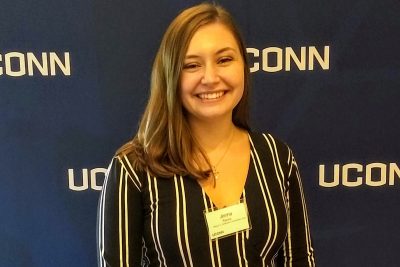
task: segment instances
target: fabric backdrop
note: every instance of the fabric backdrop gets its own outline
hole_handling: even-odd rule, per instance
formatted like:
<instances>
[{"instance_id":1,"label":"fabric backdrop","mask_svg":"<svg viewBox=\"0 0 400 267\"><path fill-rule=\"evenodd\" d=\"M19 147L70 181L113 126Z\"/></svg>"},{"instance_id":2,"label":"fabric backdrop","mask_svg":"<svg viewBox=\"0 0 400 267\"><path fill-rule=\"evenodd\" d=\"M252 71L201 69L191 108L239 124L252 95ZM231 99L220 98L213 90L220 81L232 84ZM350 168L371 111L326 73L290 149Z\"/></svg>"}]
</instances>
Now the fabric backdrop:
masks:
<instances>
[{"instance_id":1,"label":"fabric backdrop","mask_svg":"<svg viewBox=\"0 0 400 267\"><path fill-rule=\"evenodd\" d=\"M116 149L133 136L148 96L149 76L153 59L163 33L171 20L182 9L199 1L55 0L28 1L16 0L0 0L0 165L0 266L58 267L69 266L96 266L96 208L104 173ZM226 1L219 2L233 13L245 37L252 74L251 121L254 130L270 132L287 142L294 151L299 163L305 189L318 265L326 267L349 266L399 266L397 254L400 248L399 212L400 164L400 87L400 4L399 0L275 1L266 0Z\"/></svg>"}]
</instances>

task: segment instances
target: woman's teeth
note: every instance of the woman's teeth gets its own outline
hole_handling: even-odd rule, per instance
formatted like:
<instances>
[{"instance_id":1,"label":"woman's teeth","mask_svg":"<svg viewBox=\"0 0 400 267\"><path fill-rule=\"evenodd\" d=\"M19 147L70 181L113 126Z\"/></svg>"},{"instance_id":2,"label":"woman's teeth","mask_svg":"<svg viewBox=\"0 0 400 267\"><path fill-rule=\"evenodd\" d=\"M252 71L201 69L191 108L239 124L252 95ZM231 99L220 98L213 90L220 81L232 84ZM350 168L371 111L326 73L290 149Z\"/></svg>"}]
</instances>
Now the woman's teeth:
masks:
<instances>
[{"instance_id":1,"label":"woman's teeth","mask_svg":"<svg viewBox=\"0 0 400 267\"><path fill-rule=\"evenodd\" d=\"M200 97L198 98L209 100L217 99L223 96L224 94L224 93L222 90L221 92L209 93L204 93L197 95Z\"/></svg>"}]
</instances>

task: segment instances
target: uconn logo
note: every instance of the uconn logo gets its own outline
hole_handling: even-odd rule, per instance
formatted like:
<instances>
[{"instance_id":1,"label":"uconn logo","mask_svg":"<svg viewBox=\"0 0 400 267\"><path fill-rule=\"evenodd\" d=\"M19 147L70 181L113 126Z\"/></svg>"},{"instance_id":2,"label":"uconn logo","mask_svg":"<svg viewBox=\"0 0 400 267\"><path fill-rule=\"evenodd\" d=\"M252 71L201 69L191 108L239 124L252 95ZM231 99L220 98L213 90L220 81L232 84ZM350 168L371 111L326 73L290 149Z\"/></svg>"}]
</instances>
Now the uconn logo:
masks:
<instances>
[{"instance_id":1,"label":"uconn logo","mask_svg":"<svg viewBox=\"0 0 400 267\"><path fill-rule=\"evenodd\" d=\"M9 76L15 77L28 76L54 76L58 75L69 76L71 75L71 67L70 54L69 52L65 52L58 56L55 52L43 52L39 54L35 54L31 52L24 53L18 52L10 52L5 54L0 54L0 76L4 75Z\"/></svg>"},{"instance_id":2,"label":"uconn logo","mask_svg":"<svg viewBox=\"0 0 400 267\"><path fill-rule=\"evenodd\" d=\"M330 66L330 47L326 46L318 49L314 46L309 46L307 47L300 47L300 49L294 49L291 47L279 48L281 47L267 47L263 49L251 48L246 48L249 59L250 72L254 72L263 71L269 73L284 71L313 71L316 69L329 70Z\"/></svg>"},{"instance_id":3,"label":"uconn logo","mask_svg":"<svg viewBox=\"0 0 400 267\"><path fill-rule=\"evenodd\" d=\"M388 186L395 186L396 184L400 184L400 167L395 163L379 163L370 163L365 165L357 163L339 164L335 164L331 166L323 164L319 165L319 185L322 187L337 187L341 186L350 187L369 186L373 187Z\"/></svg>"},{"instance_id":4,"label":"uconn logo","mask_svg":"<svg viewBox=\"0 0 400 267\"><path fill-rule=\"evenodd\" d=\"M95 190L101 190L107 170L107 169L103 168L85 169L87 168L77 171L73 169L68 169L68 181L69 189L75 191L82 191L90 189Z\"/></svg>"}]
</instances>

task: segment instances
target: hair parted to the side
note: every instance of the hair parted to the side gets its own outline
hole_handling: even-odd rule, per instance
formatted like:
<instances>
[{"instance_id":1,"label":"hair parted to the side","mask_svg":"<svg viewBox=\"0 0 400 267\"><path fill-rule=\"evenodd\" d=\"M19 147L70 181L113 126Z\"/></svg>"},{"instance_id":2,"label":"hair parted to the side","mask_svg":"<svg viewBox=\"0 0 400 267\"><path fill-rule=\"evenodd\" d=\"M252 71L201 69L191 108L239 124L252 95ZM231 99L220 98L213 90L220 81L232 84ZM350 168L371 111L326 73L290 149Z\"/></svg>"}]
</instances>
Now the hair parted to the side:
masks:
<instances>
[{"instance_id":1,"label":"hair parted to the side","mask_svg":"<svg viewBox=\"0 0 400 267\"><path fill-rule=\"evenodd\" d=\"M249 94L248 84L249 74L245 48L240 34L230 14L219 5L208 3L204 3L184 10L171 22L164 35L154 61L151 76L151 93L137 133L133 140L124 145L117 151L118 155L127 155L134 169L138 171L148 171L153 175L161 177L170 177L174 175L190 175L197 179L207 178L210 174L211 166L207 156L193 136L187 121L179 93L179 82L185 56L190 40L199 27L211 23L217 22L226 26L232 33L238 44L244 63L244 92L242 98L233 111L233 123L238 127L249 130L248 119L248 100ZM201 169L205 162L209 169Z\"/></svg>"}]
</instances>

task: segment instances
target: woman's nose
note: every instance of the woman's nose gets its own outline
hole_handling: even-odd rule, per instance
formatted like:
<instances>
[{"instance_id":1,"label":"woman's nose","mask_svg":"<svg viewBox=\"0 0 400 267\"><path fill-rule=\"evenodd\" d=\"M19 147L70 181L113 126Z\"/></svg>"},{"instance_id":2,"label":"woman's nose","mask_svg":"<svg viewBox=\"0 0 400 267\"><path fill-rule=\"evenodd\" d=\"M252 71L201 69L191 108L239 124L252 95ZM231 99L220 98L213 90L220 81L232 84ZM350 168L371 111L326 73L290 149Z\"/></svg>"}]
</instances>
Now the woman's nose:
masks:
<instances>
[{"instance_id":1,"label":"woman's nose","mask_svg":"<svg viewBox=\"0 0 400 267\"><path fill-rule=\"evenodd\" d=\"M218 82L220 78L219 77L217 67L213 65L209 65L204 67L204 71L203 75L202 80L201 82L204 84L214 84Z\"/></svg>"}]
</instances>

